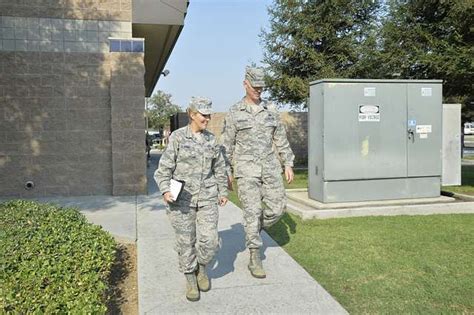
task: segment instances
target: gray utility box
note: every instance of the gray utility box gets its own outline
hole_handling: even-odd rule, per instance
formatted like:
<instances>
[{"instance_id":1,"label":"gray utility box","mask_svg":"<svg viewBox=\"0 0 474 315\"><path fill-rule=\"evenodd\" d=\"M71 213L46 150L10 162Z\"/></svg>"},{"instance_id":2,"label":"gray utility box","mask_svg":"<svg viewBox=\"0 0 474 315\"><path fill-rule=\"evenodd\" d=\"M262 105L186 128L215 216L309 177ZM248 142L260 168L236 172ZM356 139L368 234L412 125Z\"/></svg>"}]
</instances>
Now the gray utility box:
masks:
<instances>
[{"instance_id":1,"label":"gray utility box","mask_svg":"<svg viewBox=\"0 0 474 315\"><path fill-rule=\"evenodd\" d=\"M442 139L442 80L370 80L326 79L310 83L308 171L309 175L309 197L322 202L341 202L430 197L439 197L442 167L441 157Z\"/></svg>"}]
</instances>

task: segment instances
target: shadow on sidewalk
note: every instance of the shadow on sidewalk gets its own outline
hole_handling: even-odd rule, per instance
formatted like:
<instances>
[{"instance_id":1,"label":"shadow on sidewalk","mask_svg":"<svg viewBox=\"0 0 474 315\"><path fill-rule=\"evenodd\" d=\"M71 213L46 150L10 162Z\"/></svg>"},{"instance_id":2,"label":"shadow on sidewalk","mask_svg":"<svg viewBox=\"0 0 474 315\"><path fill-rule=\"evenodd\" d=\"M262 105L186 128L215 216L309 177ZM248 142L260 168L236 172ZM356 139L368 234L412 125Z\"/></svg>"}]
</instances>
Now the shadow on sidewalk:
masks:
<instances>
[{"instance_id":1,"label":"shadow on sidewalk","mask_svg":"<svg viewBox=\"0 0 474 315\"><path fill-rule=\"evenodd\" d=\"M245 233L242 224L238 223L232 225L230 229L219 232L219 236L221 243L221 247L218 251L215 257L215 260L213 264L213 268L209 272L209 276L214 279L219 278L235 270L234 264L238 254L246 249L245 242Z\"/></svg>"},{"instance_id":2,"label":"shadow on sidewalk","mask_svg":"<svg viewBox=\"0 0 474 315\"><path fill-rule=\"evenodd\" d=\"M288 213L284 213L280 220L271 227L266 229L267 234L278 244L275 246L282 246L287 244L290 240L292 235L296 233L297 228L297 224L291 217ZM263 248L265 250L268 244L267 245L264 241Z\"/></svg>"},{"instance_id":3,"label":"shadow on sidewalk","mask_svg":"<svg viewBox=\"0 0 474 315\"><path fill-rule=\"evenodd\" d=\"M214 279L219 278L235 271L234 265L238 254L243 251L247 250L245 243L245 232L242 224L236 223L231 226L231 229L224 230L219 232L221 247L218 251L215 258L212 269L209 270L209 276ZM267 231L262 235L262 242L263 242L261 254L262 256L262 261L266 259L265 251L269 247L279 247L286 244L290 241L290 235L296 233L296 223L288 214L284 214L280 220ZM271 236L269 232L273 233Z\"/></svg>"}]
</instances>

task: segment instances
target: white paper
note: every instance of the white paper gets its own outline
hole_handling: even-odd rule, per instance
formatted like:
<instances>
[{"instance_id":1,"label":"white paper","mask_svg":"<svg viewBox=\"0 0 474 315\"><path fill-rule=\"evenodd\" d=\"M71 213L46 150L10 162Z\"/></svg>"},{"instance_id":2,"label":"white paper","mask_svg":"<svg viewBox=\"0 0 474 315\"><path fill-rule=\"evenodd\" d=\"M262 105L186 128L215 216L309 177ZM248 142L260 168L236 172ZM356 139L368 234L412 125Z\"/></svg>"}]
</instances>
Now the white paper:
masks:
<instances>
[{"instance_id":1,"label":"white paper","mask_svg":"<svg viewBox=\"0 0 474 315\"><path fill-rule=\"evenodd\" d=\"M180 193L183 188L183 183L179 181L172 179L170 181L170 187L171 199L175 202Z\"/></svg>"},{"instance_id":2,"label":"white paper","mask_svg":"<svg viewBox=\"0 0 474 315\"><path fill-rule=\"evenodd\" d=\"M364 90L364 96L369 97L377 96L376 95L376 88L374 87L365 87Z\"/></svg>"},{"instance_id":3,"label":"white paper","mask_svg":"<svg viewBox=\"0 0 474 315\"><path fill-rule=\"evenodd\" d=\"M423 134L431 133L432 131L432 125L417 125L416 128L416 133Z\"/></svg>"},{"instance_id":4,"label":"white paper","mask_svg":"<svg viewBox=\"0 0 474 315\"><path fill-rule=\"evenodd\" d=\"M421 88L421 96L423 96L427 97L432 96L432 88L428 88L424 87L425 88Z\"/></svg>"}]
</instances>

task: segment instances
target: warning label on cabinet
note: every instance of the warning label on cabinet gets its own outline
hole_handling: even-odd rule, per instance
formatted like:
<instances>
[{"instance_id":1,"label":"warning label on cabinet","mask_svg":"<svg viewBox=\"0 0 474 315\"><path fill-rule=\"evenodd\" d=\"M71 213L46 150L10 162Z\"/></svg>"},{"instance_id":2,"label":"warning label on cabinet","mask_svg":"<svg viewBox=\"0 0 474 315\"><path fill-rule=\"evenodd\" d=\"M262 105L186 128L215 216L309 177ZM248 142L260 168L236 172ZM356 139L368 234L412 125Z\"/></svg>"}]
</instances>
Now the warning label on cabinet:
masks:
<instances>
[{"instance_id":1,"label":"warning label on cabinet","mask_svg":"<svg viewBox=\"0 0 474 315\"><path fill-rule=\"evenodd\" d=\"M423 87L422 89L421 87L421 96L423 96L427 97L432 96L432 88Z\"/></svg>"},{"instance_id":2,"label":"warning label on cabinet","mask_svg":"<svg viewBox=\"0 0 474 315\"><path fill-rule=\"evenodd\" d=\"M359 105L359 114L358 118L359 122L379 122L380 120L380 109L378 105Z\"/></svg>"},{"instance_id":3,"label":"warning label on cabinet","mask_svg":"<svg viewBox=\"0 0 474 315\"><path fill-rule=\"evenodd\" d=\"M369 97L377 96L376 95L376 88L374 87L365 87L364 90L364 96Z\"/></svg>"},{"instance_id":4,"label":"warning label on cabinet","mask_svg":"<svg viewBox=\"0 0 474 315\"><path fill-rule=\"evenodd\" d=\"M431 133L432 131L432 125L417 125L416 128L416 133L420 134L424 134Z\"/></svg>"}]
</instances>

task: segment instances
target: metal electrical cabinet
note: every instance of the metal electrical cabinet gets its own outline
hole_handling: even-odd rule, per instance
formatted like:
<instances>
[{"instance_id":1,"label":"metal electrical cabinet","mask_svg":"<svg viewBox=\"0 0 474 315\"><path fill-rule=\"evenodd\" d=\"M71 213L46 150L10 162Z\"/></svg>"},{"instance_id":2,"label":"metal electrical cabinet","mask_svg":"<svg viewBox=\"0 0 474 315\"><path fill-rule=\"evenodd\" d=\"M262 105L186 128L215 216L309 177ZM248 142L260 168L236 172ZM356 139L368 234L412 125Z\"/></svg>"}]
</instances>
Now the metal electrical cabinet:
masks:
<instances>
[{"instance_id":1,"label":"metal electrical cabinet","mask_svg":"<svg viewBox=\"0 0 474 315\"><path fill-rule=\"evenodd\" d=\"M309 197L322 202L337 202L432 197L440 196L442 132L442 80L370 80L326 79L310 83L308 171L309 175Z\"/></svg>"}]
</instances>

